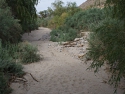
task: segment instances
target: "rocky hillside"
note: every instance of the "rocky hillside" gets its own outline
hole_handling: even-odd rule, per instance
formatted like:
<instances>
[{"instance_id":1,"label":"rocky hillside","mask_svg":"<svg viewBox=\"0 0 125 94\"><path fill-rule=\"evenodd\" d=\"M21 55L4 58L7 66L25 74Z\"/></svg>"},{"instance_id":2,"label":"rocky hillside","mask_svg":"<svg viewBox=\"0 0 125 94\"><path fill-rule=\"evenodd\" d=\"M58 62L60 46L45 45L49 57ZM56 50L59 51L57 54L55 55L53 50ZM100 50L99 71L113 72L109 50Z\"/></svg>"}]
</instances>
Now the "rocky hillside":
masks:
<instances>
[{"instance_id":1,"label":"rocky hillside","mask_svg":"<svg viewBox=\"0 0 125 94\"><path fill-rule=\"evenodd\" d=\"M83 9L91 8L92 7L96 7L94 6L99 7L103 7L106 0L87 0L86 2L82 3L79 7Z\"/></svg>"}]
</instances>

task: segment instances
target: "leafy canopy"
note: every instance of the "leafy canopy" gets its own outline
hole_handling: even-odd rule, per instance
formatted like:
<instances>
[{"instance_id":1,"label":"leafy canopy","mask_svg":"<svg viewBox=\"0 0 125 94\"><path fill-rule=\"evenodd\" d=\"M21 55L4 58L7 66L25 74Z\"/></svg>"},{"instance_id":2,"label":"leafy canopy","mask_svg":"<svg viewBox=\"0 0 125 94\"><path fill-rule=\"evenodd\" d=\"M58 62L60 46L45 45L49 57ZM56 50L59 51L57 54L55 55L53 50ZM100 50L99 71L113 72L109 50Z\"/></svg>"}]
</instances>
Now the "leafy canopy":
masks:
<instances>
[{"instance_id":1,"label":"leafy canopy","mask_svg":"<svg viewBox=\"0 0 125 94\"><path fill-rule=\"evenodd\" d=\"M106 17L105 16L103 12L103 10L95 8L91 9L89 9L85 11L80 11L71 16L66 16L68 17L63 19L67 19L61 24L63 25L57 25L62 21L60 18L63 18L63 15L65 18L66 14L64 14L60 16L56 16L57 18L55 19L59 18L58 19L59 20L53 20L57 22L54 23L58 23L55 25L59 27L57 28L53 30L52 29L51 36L51 40L54 41L71 41L75 38L76 38L80 31L82 30L84 31L89 30L89 27L93 24L97 24L102 20Z\"/></svg>"},{"instance_id":2,"label":"leafy canopy","mask_svg":"<svg viewBox=\"0 0 125 94\"><path fill-rule=\"evenodd\" d=\"M124 20L125 23L125 0L106 0L106 6L111 7L113 6L113 11L114 17L119 18L123 20Z\"/></svg>"},{"instance_id":3,"label":"leafy canopy","mask_svg":"<svg viewBox=\"0 0 125 94\"><path fill-rule=\"evenodd\" d=\"M13 17L9 7L7 5L4 0L0 0L0 21L1 19L0 26L0 38L2 41L2 43L9 42L13 43L17 43L21 38L20 32L21 33L22 33L22 29L20 25L18 20Z\"/></svg>"},{"instance_id":4,"label":"leafy canopy","mask_svg":"<svg viewBox=\"0 0 125 94\"><path fill-rule=\"evenodd\" d=\"M36 22L36 18L37 18L35 5L39 4L38 3L38 0L6 0L7 3L10 8L11 6L12 14L13 14L15 18L20 20L20 23L24 31L31 31L32 29L36 29L37 27Z\"/></svg>"},{"instance_id":5,"label":"leafy canopy","mask_svg":"<svg viewBox=\"0 0 125 94\"><path fill-rule=\"evenodd\" d=\"M97 25L93 25L93 26L91 29L93 33L91 33L90 37L88 41L89 41L89 45L88 54L93 61L91 64L90 68L94 68L96 72L103 64L104 66L104 63L108 64L112 73L111 79L110 80L111 84L114 84L116 88L117 87L119 82L122 80L120 79L125 77L125 39L124 41L125 35L125 9L125 0L106 0L106 4L105 8L108 14L104 20L102 21Z\"/></svg>"}]
</instances>

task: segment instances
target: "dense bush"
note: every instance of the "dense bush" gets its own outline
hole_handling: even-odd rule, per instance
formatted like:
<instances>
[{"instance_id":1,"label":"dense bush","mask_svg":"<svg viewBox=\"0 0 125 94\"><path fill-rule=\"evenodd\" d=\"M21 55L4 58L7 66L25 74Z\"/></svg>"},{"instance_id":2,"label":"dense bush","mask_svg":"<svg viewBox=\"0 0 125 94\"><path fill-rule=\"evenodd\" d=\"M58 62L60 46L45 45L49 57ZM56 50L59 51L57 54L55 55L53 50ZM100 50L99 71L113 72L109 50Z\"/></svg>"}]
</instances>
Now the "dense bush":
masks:
<instances>
[{"instance_id":1,"label":"dense bush","mask_svg":"<svg viewBox=\"0 0 125 94\"><path fill-rule=\"evenodd\" d=\"M19 48L19 57L18 57L21 61L21 62L25 64L30 63L36 62L40 60L41 58L39 53L38 55L38 49L30 44L28 43L23 43L18 46Z\"/></svg>"},{"instance_id":2,"label":"dense bush","mask_svg":"<svg viewBox=\"0 0 125 94\"><path fill-rule=\"evenodd\" d=\"M65 20L68 16L68 13L62 13L62 15L60 16L57 15L52 18L49 22L48 24L50 28L56 29L64 24Z\"/></svg>"},{"instance_id":3,"label":"dense bush","mask_svg":"<svg viewBox=\"0 0 125 94\"><path fill-rule=\"evenodd\" d=\"M50 17L46 18L39 18L39 16L37 19L37 23L40 28L40 26L47 27L49 23L49 21L51 18Z\"/></svg>"},{"instance_id":4,"label":"dense bush","mask_svg":"<svg viewBox=\"0 0 125 94\"><path fill-rule=\"evenodd\" d=\"M80 11L75 14L74 15L67 18L63 25L59 27L56 29L52 30L51 35L51 40L54 41L70 41L77 37L78 33L81 33L78 31L82 30L86 30L85 31L90 29L90 27L91 27L96 24L96 25L102 20L105 18L105 14L104 10L95 8L87 10L83 11Z\"/></svg>"},{"instance_id":5,"label":"dense bush","mask_svg":"<svg viewBox=\"0 0 125 94\"><path fill-rule=\"evenodd\" d=\"M77 35L77 33L75 29L70 28L66 26L64 27L60 27L57 29L52 30L51 34L50 32L51 38L50 40L53 41L59 41L57 42L66 41L72 41Z\"/></svg>"},{"instance_id":6,"label":"dense bush","mask_svg":"<svg viewBox=\"0 0 125 94\"><path fill-rule=\"evenodd\" d=\"M0 94L8 94L12 91L11 90L8 85L8 80L5 79L7 79L4 74L0 72Z\"/></svg>"},{"instance_id":7,"label":"dense bush","mask_svg":"<svg viewBox=\"0 0 125 94\"><path fill-rule=\"evenodd\" d=\"M40 13L39 13L42 18L45 19L45 21L43 20L45 24L47 24L49 28L56 29L64 24L66 18L75 14L77 12L82 10L77 6L75 2L68 2L64 7L64 2L63 2L60 0L55 0L54 4L53 2L52 4L52 8L49 7L48 10L41 11ZM48 20L50 21L47 21L46 22L46 18L52 18ZM47 16L44 16L45 15Z\"/></svg>"},{"instance_id":8,"label":"dense bush","mask_svg":"<svg viewBox=\"0 0 125 94\"><path fill-rule=\"evenodd\" d=\"M11 90L11 88L10 90L8 83L9 85L9 80L10 80L12 75L15 76L21 76L25 73L21 70L23 69L22 65L16 62L15 61L11 55L10 55L8 50L10 49L7 50L5 47L3 49L1 42L0 44L0 88L1 86L0 90L0 94L9 94Z\"/></svg>"},{"instance_id":9,"label":"dense bush","mask_svg":"<svg viewBox=\"0 0 125 94\"><path fill-rule=\"evenodd\" d=\"M4 42L8 42L8 41L12 43L18 42L21 38L21 35L20 34L22 31L21 27L18 22L19 22L19 21L13 18L10 11L10 8L6 6L6 2L5 4L4 0L0 0L0 22L1 20L0 25L0 38L4 44Z\"/></svg>"},{"instance_id":10,"label":"dense bush","mask_svg":"<svg viewBox=\"0 0 125 94\"><path fill-rule=\"evenodd\" d=\"M66 19L65 24L69 27L79 30L88 30L91 24L97 24L102 20L105 18L104 10L102 9L101 9L94 8L90 9L83 11L78 12L72 16Z\"/></svg>"},{"instance_id":11,"label":"dense bush","mask_svg":"<svg viewBox=\"0 0 125 94\"><path fill-rule=\"evenodd\" d=\"M37 21L36 8L34 7L38 4L38 0L27 0L29 1L21 0L5 0L8 5L11 9L12 14L13 14L15 19L19 19L20 21L21 26L23 30L23 33L27 32L31 32L30 31L38 28L36 21Z\"/></svg>"},{"instance_id":12,"label":"dense bush","mask_svg":"<svg viewBox=\"0 0 125 94\"><path fill-rule=\"evenodd\" d=\"M93 33L90 35L89 44L89 50L88 54L93 60L92 65L91 63L91 68L95 68L95 71L99 71L98 70L104 63L105 62L110 65L110 68L113 74L111 80L112 81L114 81L119 82L122 77L123 77L125 69L125 51L124 47L125 43L124 36L125 38L125 33L124 31L125 29L123 21L115 19L109 18L108 18L104 20L99 24L97 25L92 28Z\"/></svg>"},{"instance_id":13,"label":"dense bush","mask_svg":"<svg viewBox=\"0 0 125 94\"><path fill-rule=\"evenodd\" d=\"M37 48L34 47L28 43L11 44L9 43L2 45L0 41L0 87L3 87L1 88L0 89L0 94L10 94L8 93L12 90L9 87L8 83L10 83L11 77L12 76L20 77L24 75L24 72L22 70L23 68L21 64L19 63L21 62L27 64L25 63L30 63L35 62L41 59L39 54L36 52L38 52Z\"/></svg>"},{"instance_id":14,"label":"dense bush","mask_svg":"<svg viewBox=\"0 0 125 94\"><path fill-rule=\"evenodd\" d=\"M0 94L8 94L12 91L11 90L9 86L10 81L11 83L12 76L19 77L23 76L24 74L22 65L18 62L27 62L25 63L33 62L37 61L40 57L37 53L37 49L31 46L32 45L27 45L23 46L23 49L21 49L19 44L14 44L17 43L18 43L21 38L22 30L22 29L19 23L20 23L20 21L16 19L13 19L17 16L16 14L14 18L11 13L12 10L15 13L11 7L11 11L10 10L10 9L5 2L7 0L0 0L0 33ZM36 21L32 19L31 21L31 18L29 23L27 23L21 21L22 26L23 26L23 30L26 26L26 28L25 30L29 29L31 30L38 27ZM27 24L29 25L27 27L26 25ZM11 1L13 0L9 0L7 1ZM25 16L23 15L24 17L22 18L25 18ZM24 27L23 25L26 24ZM15 2L14 4L16 5ZM11 3L12 5L12 2Z\"/></svg>"},{"instance_id":15,"label":"dense bush","mask_svg":"<svg viewBox=\"0 0 125 94\"><path fill-rule=\"evenodd\" d=\"M39 61L41 58L39 53L38 55L38 50L34 45L33 47L30 43L26 42L22 42L22 43L15 44L11 44L7 43L4 48L7 52L9 55L7 58L9 58L11 55L11 59L16 62L18 61L18 62L26 64L27 63L31 63Z\"/></svg>"}]
</instances>

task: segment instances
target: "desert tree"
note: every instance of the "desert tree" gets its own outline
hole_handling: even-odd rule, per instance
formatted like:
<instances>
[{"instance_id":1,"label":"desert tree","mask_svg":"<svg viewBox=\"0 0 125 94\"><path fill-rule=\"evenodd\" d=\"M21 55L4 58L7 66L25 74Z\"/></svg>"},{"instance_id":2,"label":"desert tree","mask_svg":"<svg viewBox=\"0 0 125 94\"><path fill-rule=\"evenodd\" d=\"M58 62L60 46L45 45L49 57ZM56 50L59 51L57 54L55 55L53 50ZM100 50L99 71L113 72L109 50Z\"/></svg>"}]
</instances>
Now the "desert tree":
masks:
<instances>
[{"instance_id":1,"label":"desert tree","mask_svg":"<svg viewBox=\"0 0 125 94\"><path fill-rule=\"evenodd\" d=\"M25 32L27 31L31 31L32 29L36 29L37 28L36 24L36 20L37 18L35 5L39 4L38 3L38 0L6 0L7 3L9 7L11 7L12 14L15 16L13 17L20 20L20 23L22 27Z\"/></svg>"},{"instance_id":2,"label":"desert tree","mask_svg":"<svg viewBox=\"0 0 125 94\"><path fill-rule=\"evenodd\" d=\"M102 65L103 66L106 63L110 68L110 70L112 74L110 81L109 79L110 84L113 84L116 88L123 77L124 79L125 73L125 38L125 15L125 1L123 0L106 0L105 8L106 10L106 16L108 13L108 17L107 15L106 18L97 25L94 25L91 30L92 30L93 33L90 34L90 38L88 39L89 43L88 55L93 61L91 64L90 68L94 68L96 73Z\"/></svg>"}]
</instances>

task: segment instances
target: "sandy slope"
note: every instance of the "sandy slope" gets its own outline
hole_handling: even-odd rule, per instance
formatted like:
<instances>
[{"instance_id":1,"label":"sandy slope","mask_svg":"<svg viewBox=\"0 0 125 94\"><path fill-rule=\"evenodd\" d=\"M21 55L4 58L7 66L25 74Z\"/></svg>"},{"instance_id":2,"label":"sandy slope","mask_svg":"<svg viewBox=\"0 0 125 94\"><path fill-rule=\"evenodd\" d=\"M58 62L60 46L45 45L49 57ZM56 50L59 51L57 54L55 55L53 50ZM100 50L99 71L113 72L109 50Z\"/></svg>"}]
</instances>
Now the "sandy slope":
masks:
<instances>
[{"instance_id":1,"label":"sandy slope","mask_svg":"<svg viewBox=\"0 0 125 94\"><path fill-rule=\"evenodd\" d=\"M113 94L113 87L108 85L109 84L105 83L108 78L108 76L104 70L101 70L98 74L94 74L93 71L87 70L85 69L89 66L85 64L83 64L85 63L78 59L76 55L78 54L81 49L80 47L78 48L64 48L58 44L59 43L49 41L49 34L51 30L44 28L41 27L40 29L30 33L29 36L26 34L23 35L23 40L26 40L30 42L38 47L40 52L43 56L44 57L42 61L27 65L24 65L24 71L25 71L32 74L34 78L35 78L40 82L37 82L28 74L25 75L25 77L28 81L25 83L12 83L11 86L14 90L12 93L13 94ZM122 94L122 90L118 89L118 94Z\"/></svg>"}]
</instances>

